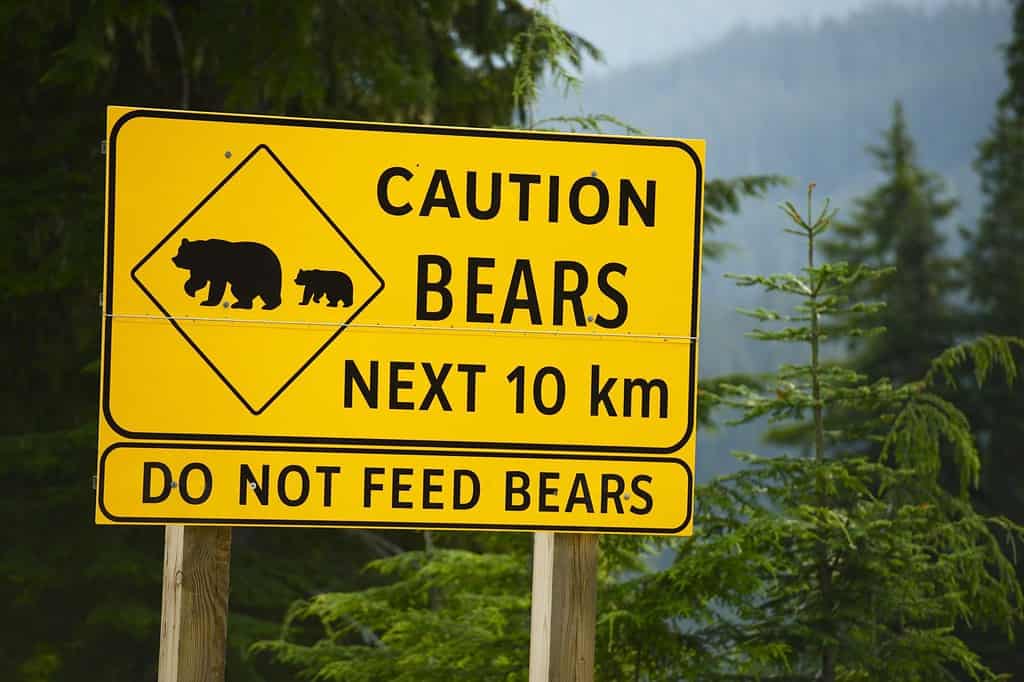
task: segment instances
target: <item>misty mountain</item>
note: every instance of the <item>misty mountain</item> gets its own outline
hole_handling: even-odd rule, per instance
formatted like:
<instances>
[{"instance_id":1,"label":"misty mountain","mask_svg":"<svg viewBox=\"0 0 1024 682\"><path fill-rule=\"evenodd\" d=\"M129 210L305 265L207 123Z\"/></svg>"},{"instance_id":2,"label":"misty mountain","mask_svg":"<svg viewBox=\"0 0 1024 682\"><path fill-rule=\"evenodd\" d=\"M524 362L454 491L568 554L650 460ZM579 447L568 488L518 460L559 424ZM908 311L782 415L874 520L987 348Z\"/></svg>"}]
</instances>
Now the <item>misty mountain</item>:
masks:
<instances>
[{"instance_id":1,"label":"misty mountain","mask_svg":"<svg viewBox=\"0 0 1024 682\"><path fill-rule=\"evenodd\" d=\"M864 147L878 143L889 122L892 103L900 98L923 166L944 176L962 208L945 226L951 249L957 249L956 227L973 223L980 209L979 182L971 167L979 140L985 135L1006 80L1000 47L1010 38L1009 3L953 3L936 11L879 4L842 20L760 29L738 28L707 47L591 80L566 98L548 90L538 105L537 117L581 113L608 113L652 135L707 139L707 177L730 177L744 174L781 173L792 179L792 186L772 190L764 200L747 201L743 213L717 235L734 246L721 262L706 263L702 285L701 376L767 370L792 357L787 348L774 348L743 338L751 322L733 311L738 307L754 307L768 302L752 290L739 290L723 277L725 272L764 273L798 269L802 256L798 240L783 235L784 217L777 207L782 200L802 200L807 182L817 182L817 198L831 197L843 216L854 197L866 192L881 179ZM754 447L754 429L701 434L701 452ZM732 465L700 460L700 480Z\"/></svg>"}]
</instances>

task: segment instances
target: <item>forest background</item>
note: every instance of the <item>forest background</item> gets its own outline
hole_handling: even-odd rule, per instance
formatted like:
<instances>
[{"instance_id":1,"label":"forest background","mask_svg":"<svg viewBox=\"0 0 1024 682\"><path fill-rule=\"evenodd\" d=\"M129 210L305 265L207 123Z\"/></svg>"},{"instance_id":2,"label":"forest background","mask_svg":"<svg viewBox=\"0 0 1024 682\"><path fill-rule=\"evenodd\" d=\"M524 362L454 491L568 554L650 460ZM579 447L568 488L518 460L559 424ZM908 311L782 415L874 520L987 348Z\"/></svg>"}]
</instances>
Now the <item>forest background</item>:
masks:
<instances>
[{"instance_id":1,"label":"forest background","mask_svg":"<svg viewBox=\"0 0 1024 682\"><path fill-rule=\"evenodd\" d=\"M161 531L151 528L96 528L92 523L103 174L101 139L107 103L487 126L525 120L514 99L515 77L524 67L539 80L552 64L514 50L533 15L518 3L441 1L417 3L227 3L202 9L188 2L10 2L0 9L4 53L0 68L14 103L3 111L1 301L7 376L0 427L4 551L0 560L0 600L8 616L0 656L0 678L18 680L153 679L158 638ZM1000 116L1021 116L1024 78L999 48L1015 39L1013 16L1020 3L953 3L934 11L882 5L820 24L737 30L700 49L591 79L565 97L557 87L544 90L533 117L606 112L651 134L708 138L710 178L782 174L799 186L811 180L841 208L840 221L855 216L854 198L864 196L887 177L865 146L883 144L896 99L902 102L908 137L917 141L917 164L943 178L957 205L934 222L944 257L960 276L944 293L948 306L963 313L951 323L949 341L981 331L1018 335L1024 328L1013 308L1022 265L1020 211L1009 237L991 228L997 199L1019 211L1020 199L998 195L1024 163L992 160L1021 137L998 138ZM425 546L421 533L242 529L235 532L231 604L229 680L292 679L292 668L252 644L277 638L292 602L321 593L353 592L391 579L363 569L365 562ZM704 271L702 319L702 378L767 371L795 358L791 350L755 345L743 336L749 325L732 310L771 304L773 296L735 288L721 276L726 272L762 273L800 269L799 250L780 244L777 203L792 190L761 188L764 199L748 198L714 238L731 246ZM983 469L973 500L983 509L1022 521L1022 487L1010 447L1022 430L1018 396L1007 393L964 404L979 428ZM741 469L730 450L780 452L782 445L761 446L765 424L756 421L702 432L698 457L698 483ZM430 539L472 549L528 551L528 537ZM997 669L1019 671L1019 644L999 643L989 654ZM718 214L728 214L730 196L724 192ZM1010 260L993 263L991 235L997 251ZM584 42L575 41L579 54L593 56Z\"/></svg>"}]
</instances>

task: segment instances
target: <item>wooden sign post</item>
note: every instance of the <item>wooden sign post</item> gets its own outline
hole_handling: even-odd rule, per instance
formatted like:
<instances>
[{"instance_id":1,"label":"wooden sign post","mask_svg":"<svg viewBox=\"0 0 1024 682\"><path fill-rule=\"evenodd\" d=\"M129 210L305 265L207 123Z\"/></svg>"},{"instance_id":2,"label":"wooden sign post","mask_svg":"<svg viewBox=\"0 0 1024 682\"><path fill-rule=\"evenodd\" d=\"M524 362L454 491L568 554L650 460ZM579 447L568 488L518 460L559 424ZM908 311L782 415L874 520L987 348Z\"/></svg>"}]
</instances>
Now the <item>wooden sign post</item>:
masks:
<instances>
[{"instance_id":1,"label":"wooden sign post","mask_svg":"<svg viewBox=\"0 0 1024 682\"><path fill-rule=\"evenodd\" d=\"M540 532L534 535L529 682L591 682L594 678L594 656L595 646L598 534L560 534Z\"/></svg>"},{"instance_id":2,"label":"wooden sign post","mask_svg":"<svg viewBox=\"0 0 1024 682\"><path fill-rule=\"evenodd\" d=\"M223 682L225 673L226 642L230 568L231 527L167 525L165 531L165 545L163 575L163 589L158 682Z\"/></svg>"}]
</instances>

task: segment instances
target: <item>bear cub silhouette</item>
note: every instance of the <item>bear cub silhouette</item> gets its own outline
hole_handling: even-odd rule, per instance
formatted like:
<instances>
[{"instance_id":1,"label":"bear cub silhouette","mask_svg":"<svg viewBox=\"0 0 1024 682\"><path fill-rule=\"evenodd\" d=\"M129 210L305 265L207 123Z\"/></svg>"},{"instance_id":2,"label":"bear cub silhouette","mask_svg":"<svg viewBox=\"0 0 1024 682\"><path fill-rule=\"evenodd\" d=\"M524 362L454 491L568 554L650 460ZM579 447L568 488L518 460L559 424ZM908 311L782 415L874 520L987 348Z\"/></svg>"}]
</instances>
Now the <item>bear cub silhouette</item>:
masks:
<instances>
[{"instance_id":1,"label":"bear cub silhouette","mask_svg":"<svg viewBox=\"0 0 1024 682\"><path fill-rule=\"evenodd\" d=\"M231 284L231 293L237 299L231 308L252 309L254 297L260 297L264 304L262 308L266 310L277 308L281 302L282 273L279 259L273 251L263 244L252 242L232 242L220 239L194 240L182 239L177 255L171 259L178 268L189 270L191 275L184 285L185 294L192 297L209 283L209 289L206 300L200 303L204 306L216 306L220 304L227 284Z\"/></svg>"},{"instance_id":2,"label":"bear cub silhouette","mask_svg":"<svg viewBox=\"0 0 1024 682\"><path fill-rule=\"evenodd\" d=\"M308 305L311 299L315 303L319 303L322 297L326 296L328 300L328 307L336 307L339 300L343 303L343 307L351 307L353 300L353 285L349 276L343 272L324 270L304 270L300 269L294 281L297 284L305 287L300 305Z\"/></svg>"}]
</instances>

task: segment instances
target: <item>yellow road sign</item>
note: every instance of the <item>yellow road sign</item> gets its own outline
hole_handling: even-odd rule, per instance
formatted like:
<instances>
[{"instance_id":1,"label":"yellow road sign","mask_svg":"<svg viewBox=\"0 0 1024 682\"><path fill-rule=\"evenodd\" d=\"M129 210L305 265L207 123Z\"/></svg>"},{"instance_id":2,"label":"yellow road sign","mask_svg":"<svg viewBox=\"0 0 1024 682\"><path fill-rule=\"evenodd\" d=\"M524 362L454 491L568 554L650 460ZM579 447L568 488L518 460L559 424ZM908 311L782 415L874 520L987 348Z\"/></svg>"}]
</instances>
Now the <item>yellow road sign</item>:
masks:
<instances>
[{"instance_id":1,"label":"yellow road sign","mask_svg":"<svg viewBox=\"0 0 1024 682\"><path fill-rule=\"evenodd\" d=\"M108 182L98 507L99 522L196 522L534 528L688 532L691 505L703 173L703 141L409 126L117 108L108 113ZM405 471L423 487L422 472L470 470L482 489L473 508L394 507L371 495L371 507L279 500L257 505L239 503L240 466L274 475L293 463L284 490L307 477L312 486L324 461L338 461L338 500L354 501L366 470ZM542 473L558 473L558 512L499 504L519 482L509 472L520 471L536 486ZM142 486L165 474L169 486L189 463L208 467L214 491L198 505L186 501L183 486L161 499ZM627 496L651 495L651 511L619 513L565 502L585 486L599 504L603 479L613 492L620 478ZM646 466L653 479L630 493L631 480Z\"/></svg>"}]
</instances>

